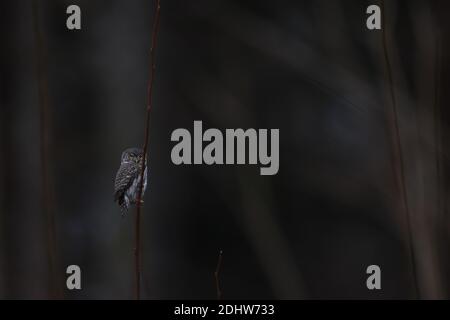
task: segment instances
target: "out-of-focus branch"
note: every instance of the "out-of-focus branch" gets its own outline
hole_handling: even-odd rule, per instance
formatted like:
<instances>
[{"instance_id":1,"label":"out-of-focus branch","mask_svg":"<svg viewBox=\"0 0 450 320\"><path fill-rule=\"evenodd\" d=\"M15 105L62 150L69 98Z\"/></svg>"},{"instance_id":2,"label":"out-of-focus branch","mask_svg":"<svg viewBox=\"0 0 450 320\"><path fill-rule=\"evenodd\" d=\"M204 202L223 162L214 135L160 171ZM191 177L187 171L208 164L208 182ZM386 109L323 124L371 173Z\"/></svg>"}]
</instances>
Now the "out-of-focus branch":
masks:
<instances>
[{"instance_id":1,"label":"out-of-focus branch","mask_svg":"<svg viewBox=\"0 0 450 320\"><path fill-rule=\"evenodd\" d=\"M408 243L411 263L411 268L415 293L418 299L420 296L420 292L417 274L416 259L414 241L412 231L412 221L408 200L408 196L406 188L404 163L399 124L397 105L397 101L395 92L391 61L388 50L386 30L387 26L385 21L382 30L382 43L384 59L386 65L387 81L388 79L389 96L391 100L391 110L388 112L392 128L393 148L394 157L393 159L400 196L404 211L407 224ZM384 0L381 2L382 16L386 22L385 5Z\"/></svg>"},{"instance_id":2,"label":"out-of-focus branch","mask_svg":"<svg viewBox=\"0 0 450 320\"><path fill-rule=\"evenodd\" d=\"M53 191L53 182L50 171L50 132L49 134L50 122L48 91L48 87L46 54L44 46L44 40L39 17L39 6L37 0L32 0L32 14L35 43L36 66L39 102L40 132L40 151L41 173L42 210L45 215L47 230L47 244L50 286L50 297L59 299L63 297L60 274L57 264L55 218L55 207Z\"/></svg>"}]
</instances>

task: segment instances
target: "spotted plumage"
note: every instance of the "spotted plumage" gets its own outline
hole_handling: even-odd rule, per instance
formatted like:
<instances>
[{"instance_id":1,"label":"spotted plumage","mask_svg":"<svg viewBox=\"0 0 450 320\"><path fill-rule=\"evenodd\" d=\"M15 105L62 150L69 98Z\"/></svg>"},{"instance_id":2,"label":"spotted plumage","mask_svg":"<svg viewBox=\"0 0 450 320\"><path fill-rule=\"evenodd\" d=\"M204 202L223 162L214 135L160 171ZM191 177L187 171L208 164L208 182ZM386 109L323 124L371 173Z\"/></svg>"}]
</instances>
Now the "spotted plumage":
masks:
<instances>
[{"instance_id":1,"label":"spotted plumage","mask_svg":"<svg viewBox=\"0 0 450 320\"><path fill-rule=\"evenodd\" d=\"M117 172L115 182L115 187L114 200L121 206L122 215L125 214L131 204L136 204L138 200L138 192L140 181L140 177L142 165L143 152L142 149L136 148L129 148L122 153L120 167ZM147 167L145 163L144 176L141 197L141 204L143 201L143 196L145 192L147 184Z\"/></svg>"}]
</instances>

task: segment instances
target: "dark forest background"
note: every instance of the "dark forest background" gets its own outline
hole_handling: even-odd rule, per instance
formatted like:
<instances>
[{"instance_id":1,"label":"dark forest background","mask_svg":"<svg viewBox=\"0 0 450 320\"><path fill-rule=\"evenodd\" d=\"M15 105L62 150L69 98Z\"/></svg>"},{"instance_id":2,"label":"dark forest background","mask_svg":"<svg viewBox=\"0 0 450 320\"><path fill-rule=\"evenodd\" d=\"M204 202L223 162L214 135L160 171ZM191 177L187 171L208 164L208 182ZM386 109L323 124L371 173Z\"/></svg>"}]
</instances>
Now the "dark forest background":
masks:
<instances>
[{"instance_id":1,"label":"dark forest background","mask_svg":"<svg viewBox=\"0 0 450 320\"><path fill-rule=\"evenodd\" d=\"M142 214L142 297L150 299L216 299L214 276L219 250L223 250L220 281L224 299L450 298L450 241L448 141L449 123L449 16L447 1L385 1L384 32L366 30L366 6L382 1L260 1L214 0L176 1L162 0L149 151L150 179ZM0 299L62 298L73 299L133 299L134 275L134 209L123 220L113 198L114 179L123 149L143 144L154 1L84 0L38 1L42 60L37 47L35 18L30 0L0 1ZM280 128L280 170L277 176L260 176L258 166L174 166L170 160L172 130L179 128L192 129L194 120L202 120L205 128ZM82 291L61 290L65 285L65 268L74 263L82 269ZM66 27L66 7L72 3L82 7L82 30L70 32ZM366 290L366 268L375 263L382 269L382 291ZM39 100L39 83L48 83L46 114L42 116ZM46 132L48 139L47 175L43 175L42 140ZM54 215L55 239L47 239L51 223L46 214L46 203ZM44 181L51 196L45 200ZM49 255L54 244L56 255Z\"/></svg>"}]
</instances>

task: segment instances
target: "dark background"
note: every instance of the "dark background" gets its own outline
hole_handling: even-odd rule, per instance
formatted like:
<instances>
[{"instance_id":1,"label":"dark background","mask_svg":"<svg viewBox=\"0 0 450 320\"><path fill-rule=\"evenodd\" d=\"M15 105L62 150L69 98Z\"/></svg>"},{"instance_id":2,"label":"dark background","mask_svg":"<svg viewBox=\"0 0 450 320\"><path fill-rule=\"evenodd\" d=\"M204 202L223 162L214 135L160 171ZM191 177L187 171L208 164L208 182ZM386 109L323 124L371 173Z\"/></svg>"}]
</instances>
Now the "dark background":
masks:
<instances>
[{"instance_id":1,"label":"dark background","mask_svg":"<svg viewBox=\"0 0 450 320\"><path fill-rule=\"evenodd\" d=\"M366 7L382 1L230 1L220 0L174 1L162 0L149 151L150 179L142 215L143 299L216 299L214 275L220 249L224 252L219 278L224 299L448 298L450 293L449 261L448 162L449 95L448 40L450 10L444 1L385 1L385 43L381 32L366 29ZM115 175L123 149L143 144L149 70L149 53L154 1L85 0L81 1L38 1L44 59L39 58L31 1L20 0L0 2L0 298L15 299L55 298L80 299L133 299L134 277L134 208L123 220L112 196ZM193 132L193 120L202 120L204 128L280 128L280 172L275 176L259 176L259 166L174 166L170 160L172 130L183 127ZM57 290L65 286L65 268L74 263L82 269L82 291ZM82 30L70 32L66 27L66 7L72 3L82 7ZM366 287L366 268L375 263L382 269L382 291L369 291ZM43 60L41 84L48 79L48 109L43 119L40 112L37 66ZM48 133L48 174L43 175L41 133ZM55 218L56 238L48 241L51 223L46 214L49 207ZM405 184L410 225L402 199L402 180ZM389 73L392 77L397 113L393 113ZM43 176L47 176L50 198L44 200ZM57 253L49 260L52 245ZM390 58L386 63L384 47Z\"/></svg>"}]
</instances>

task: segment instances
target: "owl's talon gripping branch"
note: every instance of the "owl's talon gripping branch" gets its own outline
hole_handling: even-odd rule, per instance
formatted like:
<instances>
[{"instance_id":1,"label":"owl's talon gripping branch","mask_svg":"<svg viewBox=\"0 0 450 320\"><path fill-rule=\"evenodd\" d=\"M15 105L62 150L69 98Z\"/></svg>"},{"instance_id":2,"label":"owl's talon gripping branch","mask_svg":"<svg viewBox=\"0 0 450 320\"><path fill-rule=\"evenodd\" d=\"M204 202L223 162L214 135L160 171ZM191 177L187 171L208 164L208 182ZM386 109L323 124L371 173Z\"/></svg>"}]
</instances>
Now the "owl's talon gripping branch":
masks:
<instances>
[{"instance_id":1,"label":"owl's talon gripping branch","mask_svg":"<svg viewBox=\"0 0 450 320\"><path fill-rule=\"evenodd\" d=\"M142 163L143 153L142 149L136 148L129 148L122 153L120 167L116 175L114 199L118 203L121 208L122 216L124 216L131 204L141 205L144 203L143 196L145 192L147 183L147 163L144 164L145 167L143 181L141 196L139 200L138 191L140 184L140 175L142 167Z\"/></svg>"}]
</instances>

